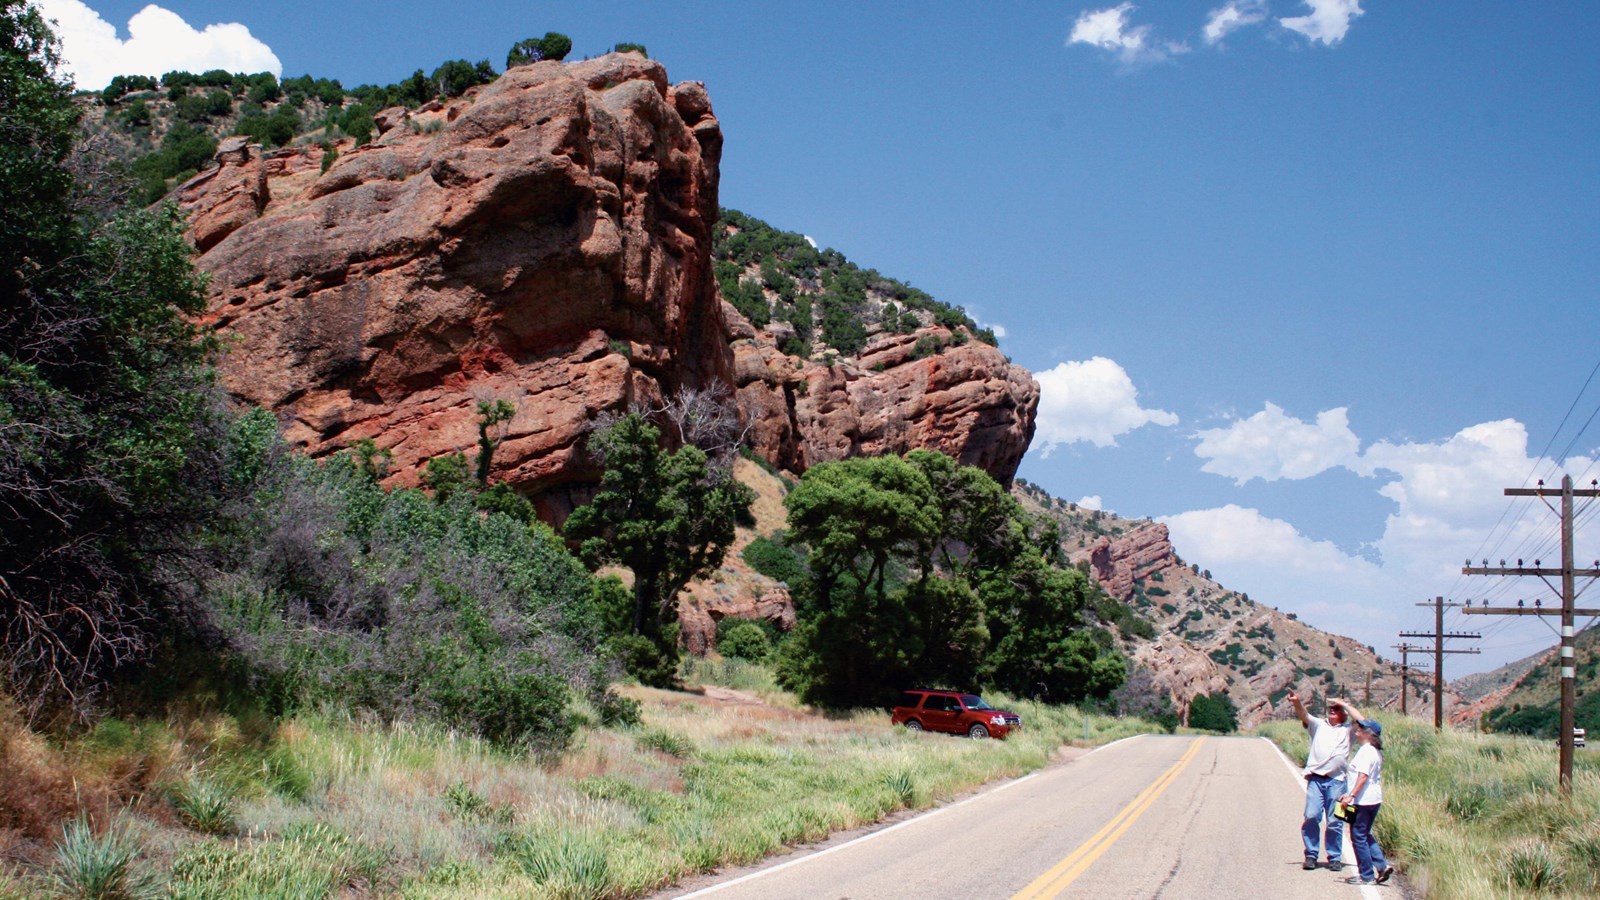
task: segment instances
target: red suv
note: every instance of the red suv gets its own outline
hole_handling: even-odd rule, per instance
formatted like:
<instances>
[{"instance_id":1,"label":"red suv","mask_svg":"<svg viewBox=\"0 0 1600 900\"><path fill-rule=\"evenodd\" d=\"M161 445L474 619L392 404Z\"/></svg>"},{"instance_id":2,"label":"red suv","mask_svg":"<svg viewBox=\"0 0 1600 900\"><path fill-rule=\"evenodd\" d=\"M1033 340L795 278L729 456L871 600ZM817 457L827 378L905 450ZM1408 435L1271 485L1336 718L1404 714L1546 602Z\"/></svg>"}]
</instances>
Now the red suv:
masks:
<instances>
[{"instance_id":1,"label":"red suv","mask_svg":"<svg viewBox=\"0 0 1600 900\"><path fill-rule=\"evenodd\" d=\"M975 739L991 737L1002 738L1021 727L1020 717L1013 713L994 709L976 694L934 690L911 690L903 693L891 710L891 722L913 731L935 731L966 735Z\"/></svg>"}]
</instances>

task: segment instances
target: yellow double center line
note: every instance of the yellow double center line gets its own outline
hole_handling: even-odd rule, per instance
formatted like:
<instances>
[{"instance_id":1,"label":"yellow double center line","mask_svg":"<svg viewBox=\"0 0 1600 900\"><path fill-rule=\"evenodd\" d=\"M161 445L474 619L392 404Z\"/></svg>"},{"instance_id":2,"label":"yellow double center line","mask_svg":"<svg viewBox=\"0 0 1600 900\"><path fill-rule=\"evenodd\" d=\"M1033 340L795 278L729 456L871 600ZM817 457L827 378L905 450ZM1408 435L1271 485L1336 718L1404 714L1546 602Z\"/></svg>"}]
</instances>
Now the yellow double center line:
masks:
<instances>
[{"instance_id":1,"label":"yellow double center line","mask_svg":"<svg viewBox=\"0 0 1600 900\"><path fill-rule=\"evenodd\" d=\"M1202 736L1194 741L1180 759L1086 842L1018 893L1012 900L1043 900L1056 897L1095 862L1172 783L1197 754L1205 740Z\"/></svg>"}]
</instances>

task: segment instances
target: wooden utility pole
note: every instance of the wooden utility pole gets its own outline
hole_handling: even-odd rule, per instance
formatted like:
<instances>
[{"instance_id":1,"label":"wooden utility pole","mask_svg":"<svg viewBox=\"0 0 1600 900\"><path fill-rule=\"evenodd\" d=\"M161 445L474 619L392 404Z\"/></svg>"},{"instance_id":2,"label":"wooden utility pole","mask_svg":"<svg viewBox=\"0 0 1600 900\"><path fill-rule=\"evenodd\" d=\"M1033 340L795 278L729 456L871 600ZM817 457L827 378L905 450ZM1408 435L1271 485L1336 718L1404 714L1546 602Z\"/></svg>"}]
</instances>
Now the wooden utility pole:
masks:
<instances>
[{"instance_id":1,"label":"wooden utility pole","mask_svg":"<svg viewBox=\"0 0 1600 900\"><path fill-rule=\"evenodd\" d=\"M1444 609L1459 607L1463 604L1445 601L1442 597L1437 597L1432 601L1423 602L1416 605L1435 608L1435 629L1433 633L1411 632L1401 632L1399 636L1403 638L1426 638L1434 641L1434 722L1436 730L1442 730L1443 716L1442 710L1443 702L1444 672L1443 656L1447 654L1479 654L1477 649L1465 650L1445 649L1444 642L1449 639L1481 639L1481 634L1458 632L1446 633L1443 628Z\"/></svg>"},{"instance_id":2,"label":"wooden utility pole","mask_svg":"<svg viewBox=\"0 0 1600 900\"><path fill-rule=\"evenodd\" d=\"M1411 668L1409 664L1409 652L1423 652L1425 648L1405 643L1393 645L1395 649L1402 653L1402 678L1401 709L1402 715L1408 715L1407 704L1407 694L1410 685L1409 674Z\"/></svg>"},{"instance_id":3,"label":"wooden utility pole","mask_svg":"<svg viewBox=\"0 0 1600 900\"><path fill-rule=\"evenodd\" d=\"M1575 490L1570 475L1564 475L1561 483L1559 512L1547 498L1555 494L1539 481L1536 488L1506 488L1505 496L1535 496L1560 517L1562 559L1560 568L1542 567L1539 559L1529 568L1519 559L1514 566L1507 566L1502 559L1498 567L1490 567L1487 559L1477 568L1468 560L1461 572L1468 575L1537 576L1560 597L1560 608L1545 609L1538 600L1531 609L1521 600L1516 607L1469 607L1463 610L1469 614L1560 616L1560 690L1559 781L1562 795L1570 799L1572 789L1576 695L1575 684L1575 617L1581 615L1600 616L1600 610L1576 608L1576 578L1600 579L1600 560L1591 569L1577 570L1574 561L1574 497L1600 498L1600 482L1591 481L1591 489ZM1560 577L1560 589L1549 580L1554 577Z\"/></svg>"}]
</instances>

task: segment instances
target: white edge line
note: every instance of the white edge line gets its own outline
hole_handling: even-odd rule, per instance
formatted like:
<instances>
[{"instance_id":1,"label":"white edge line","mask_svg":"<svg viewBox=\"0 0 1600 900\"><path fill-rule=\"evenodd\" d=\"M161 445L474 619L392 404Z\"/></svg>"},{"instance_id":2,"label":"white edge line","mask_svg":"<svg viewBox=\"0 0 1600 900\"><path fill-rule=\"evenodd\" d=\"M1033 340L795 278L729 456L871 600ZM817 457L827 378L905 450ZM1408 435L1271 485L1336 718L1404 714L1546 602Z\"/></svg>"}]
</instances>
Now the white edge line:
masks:
<instances>
[{"instance_id":1,"label":"white edge line","mask_svg":"<svg viewBox=\"0 0 1600 900\"><path fill-rule=\"evenodd\" d=\"M1296 768L1291 760L1278 744L1265 736L1260 738L1271 745L1297 782L1303 782L1303 777L1300 769ZM1375 885L1358 885L1364 900L1379 900L1380 895ZM1343 833L1345 840L1345 846L1351 850L1351 858L1354 859L1353 848L1350 843L1350 829L1346 828Z\"/></svg>"},{"instance_id":2,"label":"white edge line","mask_svg":"<svg viewBox=\"0 0 1600 900\"><path fill-rule=\"evenodd\" d=\"M905 827L919 823L945 812L993 795L1042 774L1047 767L1041 768L994 788L971 796L952 804L935 809L843 843L747 874L731 880L709 886L687 894L677 895L673 900L686 900L703 896L795 866L865 842ZM1141 734L1128 737L1097 747L1079 759L1120 743L1146 736Z\"/></svg>"}]
</instances>

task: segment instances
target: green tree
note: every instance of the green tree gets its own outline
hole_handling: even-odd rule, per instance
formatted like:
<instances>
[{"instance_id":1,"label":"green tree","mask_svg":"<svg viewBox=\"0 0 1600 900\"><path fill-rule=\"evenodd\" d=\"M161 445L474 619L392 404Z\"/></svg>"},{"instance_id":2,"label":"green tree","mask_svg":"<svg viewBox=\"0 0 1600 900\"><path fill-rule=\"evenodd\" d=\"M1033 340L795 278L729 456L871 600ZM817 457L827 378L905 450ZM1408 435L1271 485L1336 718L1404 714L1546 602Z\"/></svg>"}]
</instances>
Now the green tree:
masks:
<instances>
[{"instance_id":1,"label":"green tree","mask_svg":"<svg viewBox=\"0 0 1600 900\"><path fill-rule=\"evenodd\" d=\"M802 603L807 619L784 644L778 668L782 681L809 701L837 707L878 703L909 679L926 677L914 667L926 648L922 630L911 618L912 591L901 581L914 567L919 578L930 576L928 555L939 534L941 518L931 484L917 467L896 456L829 461L812 467L785 499L791 538L810 547L811 591ZM944 587L923 584L914 601L924 604L952 601Z\"/></svg>"},{"instance_id":2,"label":"green tree","mask_svg":"<svg viewBox=\"0 0 1600 900\"><path fill-rule=\"evenodd\" d=\"M491 401L479 401L476 407L479 418L478 454L475 465L477 481L481 487L487 488L491 469L493 453L504 438L504 427L516 414L516 406L503 398Z\"/></svg>"},{"instance_id":3,"label":"green tree","mask_svg":"<svg viewBox=\"0 0 1600 900\"><path fill-rule=\"evenodd\" d=\"M189 319L204 310L204 286L192 267L180 217L173 208L102 217L100 195L109 186L78 179L69 159L78 120L68 85L55 79L59 45L35 8L18 0L0 2L0 220L0 632L11 690L15 695L75 704L82 711L111 672L143 661L188 619L185 604L174 586L195 530L207 521L220 494L222 431L207 389L206 359L211 347Z\"/></svg>"},{"instance_id":4,"label":"green tree","mask_svg":"<svg viewBox=\"0 0 1600 900\"><path fill-rule=\"evenodd\" d=\"M648 58L649 55L646 46L642 44L629 42L619 42L613 47L613 52L619 53L634 52L639 54Z\"/></svg>"},{"instance_id":5,"label":"green tree","mask_svg":"<svg viewBox=\"0 0 1600 900\"><path fill-rule=\"evenodd\" d=\"M376 129L374 110L368 104L358 103L346 109L341 115L338 122L339 128L353 139L357 146L365 145L371 138Z\"/></svg>"},{"instance_id":6,"label":"green tree","mask_svg":"<svg viewBox=\"0 0 1600 900\"><path fill-rule=\"evenodd\" d=\"M519 41L513 45L508 53L506 69L544 60L562 60L571 52L572 42L566 35L555 32L547 32L541 39L529 38Z\"/></svg>"},{"instance_id":7,"label":"green tree","mask_svg":"<svg viewBox=\"0 0 1600 900\"><path fill-rule=\"evenodd\" d=\"M1238 731L1237 710L1231 699L1225 691L1219 691L1208 695L1197 695L1190 702L1188 725L1192 728L1227 733Z\"/></svg>"},{"instance_id":8,"label":"green tree","mask_svg":"<svg viewBox=\"0 0 1600 900\"><path fill-rule=\"evenodd\" d=\"M635 412L592 434L589 447L601 460L605 469L594 501L573 511L564 528L568 539L579 543L584 560L594 567L613 563L630 569L634 577L634 603L631 634L649 641L662 663L640 677L658 684L671 681L677 657L676 628L678 596L691 579L717 569L733 540L736 516L748 510L754 494L724 471L711 470L704 452L691 445L669 452L661 446L660 431Z\"/></svg>"}]
</instances>

